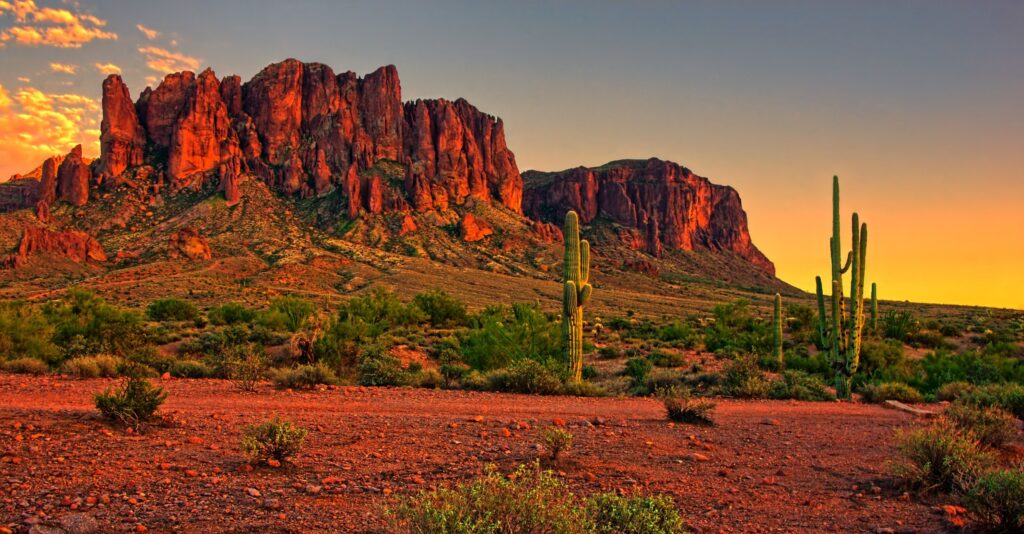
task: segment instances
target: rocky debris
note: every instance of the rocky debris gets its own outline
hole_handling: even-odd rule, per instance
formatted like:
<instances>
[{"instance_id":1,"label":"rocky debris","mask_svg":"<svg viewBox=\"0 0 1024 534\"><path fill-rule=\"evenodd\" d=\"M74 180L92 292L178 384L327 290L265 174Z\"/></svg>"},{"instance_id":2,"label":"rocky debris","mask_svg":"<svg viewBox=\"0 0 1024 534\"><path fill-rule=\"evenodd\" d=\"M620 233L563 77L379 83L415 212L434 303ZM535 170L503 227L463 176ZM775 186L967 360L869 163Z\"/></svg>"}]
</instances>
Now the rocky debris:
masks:
<instances>
[{"instance_id":1,"label":"rocky debris","mask_svg":"<svg viewBox=\"0 0 1024 534\"><path fill-rule=\"evenodd\" d=\"M174 232L170 237L169 250L168 255L173 258L183 258L194 261L199 260L208 260L212 258L212 252L208 242L196 229L189 227L183 227Z\"/></svg>"},{"instance_id":2,"label":"rocky debris","mask_svg":"<svg viewBox=\"0 0 1024 534\"><path fill-rule=\"evenodd\" d=\"M467 212L461 219L459 226L462 239L467 242L474 242L479 241L490 235L494 232L489 223L475 216L471 213Z\"/></svg>"},{"instance_id":3,"label":"rocky debris","mask_svg":"<svg viewBox=\"0 0 1024 534\"><path fill-rule=\"evenodd\" d=\"M52 254L67 258L77 262L93 261L98 262L106 261L107 257L100 244L96 239L84 232L76 231L55 232L45 228L29 226L25 227L17 251L6 258L4 262L5 267L14 268L22 266L33 256L41 254Z\"/></svg>"},{"instance_id":4,"label":"rocky debris","mask_svg":"<svg viewBox=\"0 0 1024 534\"><path fill-rule=\"evenodd\" d=\"M523 203L523 213L533 218L558 223L568 210L575 210L584 224L592 222L600 216L632 230L621 236L627 244L657 257L663 249L729 251L739 255L773 276L775 266L752 244L747 226L747 220L738 193L730 187L717 185L672 162L652 158L648 160L628 160L613 162L597 168L580 167L553 173L527 172Z\"/></svg>"}]
</instances>

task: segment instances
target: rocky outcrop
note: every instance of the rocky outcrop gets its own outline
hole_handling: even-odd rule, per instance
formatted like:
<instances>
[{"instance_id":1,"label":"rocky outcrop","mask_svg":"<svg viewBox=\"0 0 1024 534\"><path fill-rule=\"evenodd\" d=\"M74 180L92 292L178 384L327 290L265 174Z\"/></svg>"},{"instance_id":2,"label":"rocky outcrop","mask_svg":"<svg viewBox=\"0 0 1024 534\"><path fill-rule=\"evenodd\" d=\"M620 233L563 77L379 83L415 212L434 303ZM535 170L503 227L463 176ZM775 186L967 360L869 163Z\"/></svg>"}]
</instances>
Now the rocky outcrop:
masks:
<instances>
[{"instance_id":1,"label":"rocky outcrop","mask_svg":"<svg viewBox=\"0 0 1024 534\"><path fill-rule=\"evenodd\" d=\"M523 206L524 212L532 218L553 222L560 221L568 209L576 210L583 224L591 223L600 217L624 227L623 238L632 246L657 256L664 248L686 250L717 250L734 252L769 273L774 275L774 265L752 244L747 227L747 219L737 192L730 187L717 185L674 163L651 158L647 160L632 160L613 162L597 168L582 167L554 173L527 172Z\"/></svg>"},{"instance_id":2,"label":"rocky outcrop","mask_svg":"<svg viewBox=\"0 0 1024 534\"><path fill-rule=\"evenodd\" d=\"M76 231L55 232L44 228L30 226L24 228L21 240L16 251L5 259L4 263L6 267L16 268L24 265L31 257L42 254L52 254L78 262L94 261L103 262L107 260L107 256L96 239L84 232Z\"/></svg>"},{"instance_id":3,"label":"rocky outcrop","mask_svg":"<svg viewBox=\"0 0 1024 534\"><path fill-rule=\"evenodd\" d=\"M103 82L102 93L102 101L103 117L101 125L101 152L98 172L100 181L106 181L117 178L128 168L143 164L144 151L146 142L146 133L139 121L129 90L119 75L111 75Z\"/></svg>"},{"instance_id":4,"label":"rocky outcrop","mask_svg":"<svg viewBox=\"0 0 1024 534\"><path fill-rule=\"evenodd\" d=\"M459 226L462 239L467 242L474 242L479 241L490 235L492 235L494 231L490 224L468 212L461 219Z\"/></svg>"},{"instance_id":5,"label":"rocky outcrop","mask_svg":"<svg viewBox=\"0 0 1024 534\"><path fill-rule=\"evenodd\" d=\"M169 256L173 258L184 258L190 260L208 260L212 258L212 252L208 242L196 229L189 227L183 227L174 232L170 238L168 252Z\"/></svg>"},{"instance_id":6,"label":"rocky outcrop","mask_svg":"<svg viewBox=\"0 0 1024 534\"><path fill-rule=\"evenodd\" d=\"M86 204L89 198L90 188L91 171L88 163L83 160L81 145L77 145L63 160L58 169L56 180L56 197L75 206L82 206Z\"/></svg>"}]
</instances>

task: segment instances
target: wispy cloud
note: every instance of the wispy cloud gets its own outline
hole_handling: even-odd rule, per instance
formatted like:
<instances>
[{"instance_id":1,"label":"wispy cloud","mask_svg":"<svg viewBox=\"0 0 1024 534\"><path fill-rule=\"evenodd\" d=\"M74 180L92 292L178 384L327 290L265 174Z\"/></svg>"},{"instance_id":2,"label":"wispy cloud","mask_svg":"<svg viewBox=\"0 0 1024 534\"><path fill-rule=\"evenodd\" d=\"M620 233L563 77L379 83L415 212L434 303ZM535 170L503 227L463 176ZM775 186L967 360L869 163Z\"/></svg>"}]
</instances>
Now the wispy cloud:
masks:
<instances>
[{"instance_id":1,"label":"wispy cloud","mask_svg":"<svg viewBox=\"0 0 1024 534\"><path fill-rule=\"evenodd\" d=\"M0 17L12 16L15 24L0 33L0 48L10 42L24 46L50 46L60 48L80 48L83 44L96 40L117 40L117 34L104 29L106 21L91 15L62 8L39 7L34 0L0 0Z\"/></svg>"},{"instance_id":2,"label":"wispy cloud","mask_svg":"<svg viewBox=\"0 0 1024 534\"><path fill-rule=\"evenodd\" d=\"M137 50L145 57L146 65L152 70L165 74L186 70L195 70L201 65L201 60L178 52L174 52L159 47L152 46L148 47L142 47Z\"/></svg>"},{"instance_id":3,"label":"wispy cloud","mask_svg":"<svg viewBox=\"0 0 1024 534\"><path fill-rule=\"evenodd\" d=\"M161 34L161 32L147 27L141 24L137 24L136 27L148 40L154 40L158 38Z\"/></svg>"},{"instance_id":4,"label":"wispy cloud","mask_svg":"<svg viewBox=\"0 0 1024 534\"><path fill-rule=\"evenodd\" d=\"M118 65L111 63L95 63L94 65L96 69L105 75L115 74L119 74L123 71Z\"/></svg>"},{"instance_id":5,"label":"wispy cloud","mask_svg":"<svg viewBox=\"0 0 1024 534\"><path fill-rule=\"evenodd\" d=\"M96 99L76 94L52 94L30 87L19 89L13 96L0 84L0 157L5 175L32 170L44 159L52 155L65 153L76 144L82 144L86 155L96 155L99 149L97 126L100 106Z\"/></svg>"},{"instance_id":6,"label":"wispy cloud","mask_svg":"<svg viewBox=\"0 0 1024 534\"><path fill-rule=\"evenodd\" d=\"M76 73L78 66L70 64L54 63L50 63L50 67L51 71L57 73L70 74L72 75Z\"/></svg>"},{"instance_id":7,"label":"wispy cloud","mask_svg":"<svg viewBox=\"0 0 1024 534\"><path fill-rule=\"evenodd\" d=\"M16 78L17 80L18 81L22 83L26 83L26 84L31 82L31 79L27 77L22 76Z\"/></svg>"}]
</instances>

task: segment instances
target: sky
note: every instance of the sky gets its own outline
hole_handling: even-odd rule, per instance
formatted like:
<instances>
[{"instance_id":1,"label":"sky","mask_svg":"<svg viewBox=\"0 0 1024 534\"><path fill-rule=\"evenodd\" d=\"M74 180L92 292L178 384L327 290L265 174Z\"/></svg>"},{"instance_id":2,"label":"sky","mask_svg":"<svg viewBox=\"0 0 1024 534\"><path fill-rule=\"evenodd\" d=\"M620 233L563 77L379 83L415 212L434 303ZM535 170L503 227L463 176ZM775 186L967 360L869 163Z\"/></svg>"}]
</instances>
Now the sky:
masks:
<instances>
[{"instance_id":1,"label":"sky","mask_svg":"<svg viewBox=\"0 0 1024 534\"><path fill-rule=\"evenodd\" d=\"M368 1L348 2L35 0L0 0L0 176L29 171L46 157L82 143L87 155L98 153L100 83L107 73L120 71L134 96L169 72L212 67L219 76L239 74L246 80L269 63L291 57L365 74L386 63L398 66L404 99L463 96L482 110L502 118L520 169L555 170L625 158L657 157L674 161L715 182L734 186L743 198L754 243L775 262L780 279L812 291L815 276L827 272L831 176L841 178L845 243L849 243L849 213L856 209L871 228L866 279L877 282L882 299L1024 308L1024 1L706 1Z\"/></svg>"}]
</instances>

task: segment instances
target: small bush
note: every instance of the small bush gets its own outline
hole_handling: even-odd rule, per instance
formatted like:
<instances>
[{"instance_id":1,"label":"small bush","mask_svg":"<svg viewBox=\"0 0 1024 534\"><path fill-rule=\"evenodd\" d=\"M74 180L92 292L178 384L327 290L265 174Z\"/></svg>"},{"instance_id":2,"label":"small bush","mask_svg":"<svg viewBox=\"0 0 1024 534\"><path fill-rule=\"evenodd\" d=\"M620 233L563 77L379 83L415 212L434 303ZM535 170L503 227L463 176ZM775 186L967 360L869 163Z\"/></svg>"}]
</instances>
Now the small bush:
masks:
<instances>
[{"instance_id":1,"label":"small bush","mask_svg":"<svg viewBox=\"0 0 1024 534\"><path fill-rule=\"evenodd\" d=\"M448 327L463 326L468 324L468 314L465 304L442 290L436 290L424 293L420 293L414 296L412 304L421 310L427 315L432 326L439 327Z\"/></svg>"},{"instance_id":2,"label":"small bush","mask_svg":"<svg viewBox=\"0 0 1024 534\"><path fill-rule=\"evenodd\" d=\"M250 392L255 391L259 382L265 378L267 367L266 356L262 346L255 344L238 346L230 352L226 365L227 375L239 390Z\"/></svg>"},{"instance_id":3,"label":"small bush","mask_svg":"<svg viewBox=\"0 0 1024 534\"><path fill-rule=\"evenodd\" d=\"M647 357L634 357L627 360L625 367L625 374L633 378L636 384L643 384L653 368L653 364Z\"/></svg>"},{"instance_id":4,"label":"small bush","mask_svg":"<svg viewBox=\"0 0 1024 534\"><path fill-rule=\"evenodd\" d=\"M54 328L37 306L31 305L22 301L0 302L0 355L10 359L32 358L51 363L56 363L60 356L60 350L53 342Z\"/></svg>"},{"instance_id":5,"label":"small bush","mask_svg":"<svg viewBox=\"0 0 1024 534\"><path fill-rule=\"evenodd\" d=\"M360 384L366 386L398 386L410 384L410 378L401 365L400 360L383 352L377 351L364 357L358 368L360 375Z\"/></svg>"},{"instance_id":6,"label":"small bush","mask_svg":"<svg viewBox=\"0 0 1024 534\"><path fill-rule=\"evenodd\" d=\"M174 362L169 366L168 371L171 376L178 378L208 378L216 375L215 370L211 368L203 362L196 360L179 360Z\"/></svg>"},{"instance_id":7,"label":"small bush","mask_svg":"<svg viewBox=\"0 0 1024 534\"><path fill-rule=\"evenodd\" d=\"M658 395L665 407L667 416L671 421L697 425L712 426L714 423L711 415L716 405L706 399L694 399L688 390L681 388L671 388L659 391Z\"/></svg>"},{"instance_id":8,"label":"small bush","mask_svg":"<svg viewBox=\"0 0 1024 534\"><path fill-rule=\"evenodd\" d=\"M592 532L602 534L673 534L685 532L684 522L672 498L668 496L646 496L626 497L611 493L593 495L587 501L587 512L593 528Z\"/></svg>"},{"instance_id":9,"label":"small bush","mask_svg":"<svg viewBox=\"0 0 1024 534\"><path fill-rule=\"evenodd\" d=\"M114 356L102 355L94 356L80 357L69 360L63 365L61 371L63 374L82 379L101 378L111 378L120 376L120 371L123 365L123 360Z\"/></svg>"},{"instance_id":10,"label":"small bush","mask_svg":"<svg viewBox=\"0 0 1024 534\"><path fill-rule=\"evenodd\" d=\"M339 381L333 370L322 364L300 366L292 369L282 369L275 372L271 378L276 388L283 389L309 389L319 385L337 385Z\"/></svg>"},{"instance_id":11,"label":"small bush","mask_svg":"<svg viewBox=\"0 0 1024 534\"><path fill-rule=\"evenodd\" d=\"M979 447L979 443L968 433L962 432L949 422L941 420L929 426L897 433L897 447L906 461L895 465L896 473L910 482L927 490L938 489L949 491L961 491L970 487L973 483L994 461L993 457Z\"/></svg>"},{"instance_id":12,"label":"small bush","mask_svg":"<svg viewBox=\"0 0 1024 534\"><path fill-rule=\"evenodd\" d=\"M549 426L542 431L541 438L542 444L547 452L552 461L558 461L562 453L568 450L572 447L573 439L573 435L563 428L556 426Z\"/></svg>"},{"instance_id":13,"label":"small bush","mask_svg":"<svg viewBox=\"0 0 1024 534\"><path fill-rule=\"evenodd\" d=\"M832 401L836 399L835 395L818 377L799 371L786 370L783 374L782 379L773 381L769 390L769 397L775 399L790 399L806 401Z\"/></svg>"},{"instance_id":14,"label":"small bush","mask_svg":"<svg viewBox=\"0 0 1024 534\"><path fill-rule=\"evenodd\" d=\"M153 321L193 321L199 317L198 309L191 303L187 301L175 298L166 298L156 300L149 304L146 310L146 314L149 319Z\"/></svg>"},{"instance_id":15,"label":"small bush","mask_svg":"<svg viewBox=\"0 0 1024 534\"><path fill-rule=\"evenodd\" d=\"M881 403L889 400L893 400L905 403L919 403L924 402L924 398L922 394L912 387L906 384L898 382L890 382L878 384L869 384L864 387L862 391L864 398L867 402L877 403Z\"/></svg>"},{"instance_id":16,"label":"small bush","mask_svg":"<svg viewBox=\"0 0 1024 534\"><path fill-rule=\"evenodd\" d=\"M603 397L608 395L608 392L603 388L590 382L584 380L577 383L569 382L563 385L562 389L562 393L566 395L585 397Z\"/></svg>"},{"instance_id":17,"label":"small bush","mask_svg":"<svg viewBox=\"0 0 1024 534\"><path fill-rule=\"evenodd\" d=\"M970 510L979 516L982 522L994 530L1009 532L1024 532L1024 469L1018 467L1017 469L997 470L981 476L967 494L965 503Z\"/></svg>"},{"instance_id":18,"label":"small bush","mask_svg":"<svg viewBox=\"0 0 1024 534\"><path fill-rule=\"evenodd\" d=\"M36 358L30 357L23 357L6 361L0 364L0 369L7 372L16 374L43 375L49 373L49 368L46 363Z\"/></svg>"},{"instance_id":19,"label":"small bush","mask_svg":"<svg viewBox=\"0 0 1024 534\"><path fill-rule=\"evenodd\" d=\"M979 387L969 392L964 393L960 398L962 402L979 406L996 406L1012 413L1018 418L1024 419L1024 384L991 384Z\"/></svg>"},{"instance_id":20,"label":"small bush","mask_svg":"<svg viewBox=\"0 0 1024 534\"><path fill-rule=\"evenodd\" d=\"M972 392L976 389L975 385L968 382L960 381L947 383L939 387L936 393L937 400L942 401L955 401L964 395Z\"/></svg>"},{"instance_id":21,"label":"small bush","mask_svg":"<svg viewBox=\"0 0 1024 534\"><path fill-rule=\"evenodd\" d=\"M882 315L880 319L882 331L886 337L891 339L902 340L912 333L916 331L916 322L911 311L905 311L890 310Z\"/></svg>"},{"instance_id":22,"label":"small bush","mask_svg":"<svg viewBox=\"0 0 1024 534\"><path fill-rule=\"evenodd\" d=\"M257 461L275 460L282 462L291 458L300 451L308 431L276 417L271 420L258 425L251 425L246 428L242 443L243 450Z\"/></svg>"},{"instance_id":23,"label":"small bush","mask_svg":"<svg viewBox=\"0 0 1024 534\"><path fill-rule=\"evenodd\" d=\"M560 392L562 385L561 381L546 367L540 363L529 359L513 362L508 368L488 373L491 389L497 391L533 394L556 394Z\"/></svg>"},{"instance_id":24,"label":"small bush","mask_svg":"<svg viewBox=\"0 0 1024 534\"><path fill-rule=\"evenodd\" d=\"M659 351L650 353L649 358L654 365L660 367L679 367L685 365L685 360L683 355L679 353L667 353Z\"/></svg>"},{"instance_id":25,"label":"small bush","mask_svg":"<svg viewBox=\"0 0 1024 534\"><path fill-rule=\"evenodd\" d=\"M740 398L763 398L767 396L769 391L769 383L752 357L738 357L725 368L720 388L724 395Z\"/></svg>"},{"instance_id":26,"label":"small bush","mask_svg":"<svg viewBox=\"0 0 1024 534\"><path fill-rule=\"evenodd\" d=\"M956 402L943 412L943 416L959 429L969 432L982 444L992 447L999 447L1016 436L1017 432L1017 425L1016 418L1008 412L997 407L980 407Z\"/></svg>"},{"instance_id":27,"label":"small bush","mask_svg":"<svg viewBox=\"0 0 1024 534\"><path fill-rule=\"evenodd\" d=\"M162 388L154 386L148 379L130 375L119 388L109 388L105 391L95 395L95 405L104 417L136 430L153 416L166 399L167 394Z\"/></svg>"},{"instance_id":28,"label":"small bush","mask_svg":"<svg viewBox=\"0 0 1024 534\"><path fill-rule=\"evenodd\" d=\"M272 330L279 331L297 332L307 317L314 313L315 307L312 303L297 297L285 296L273 299L268 309L256 315L256 319L258 323Z\"/></svg>"},{"instance_id":29,"label":"small bush","mask_svg":"<svg viewBox=\"0 0 1024 534\"><path fill-rule=\"evenodd\" d=\"M250 323L256 318L256 312L238 303L227 303L212 308L207 312L208 320L215 325L231 325L241 323Z\"/></svg>"}]
</instances>

